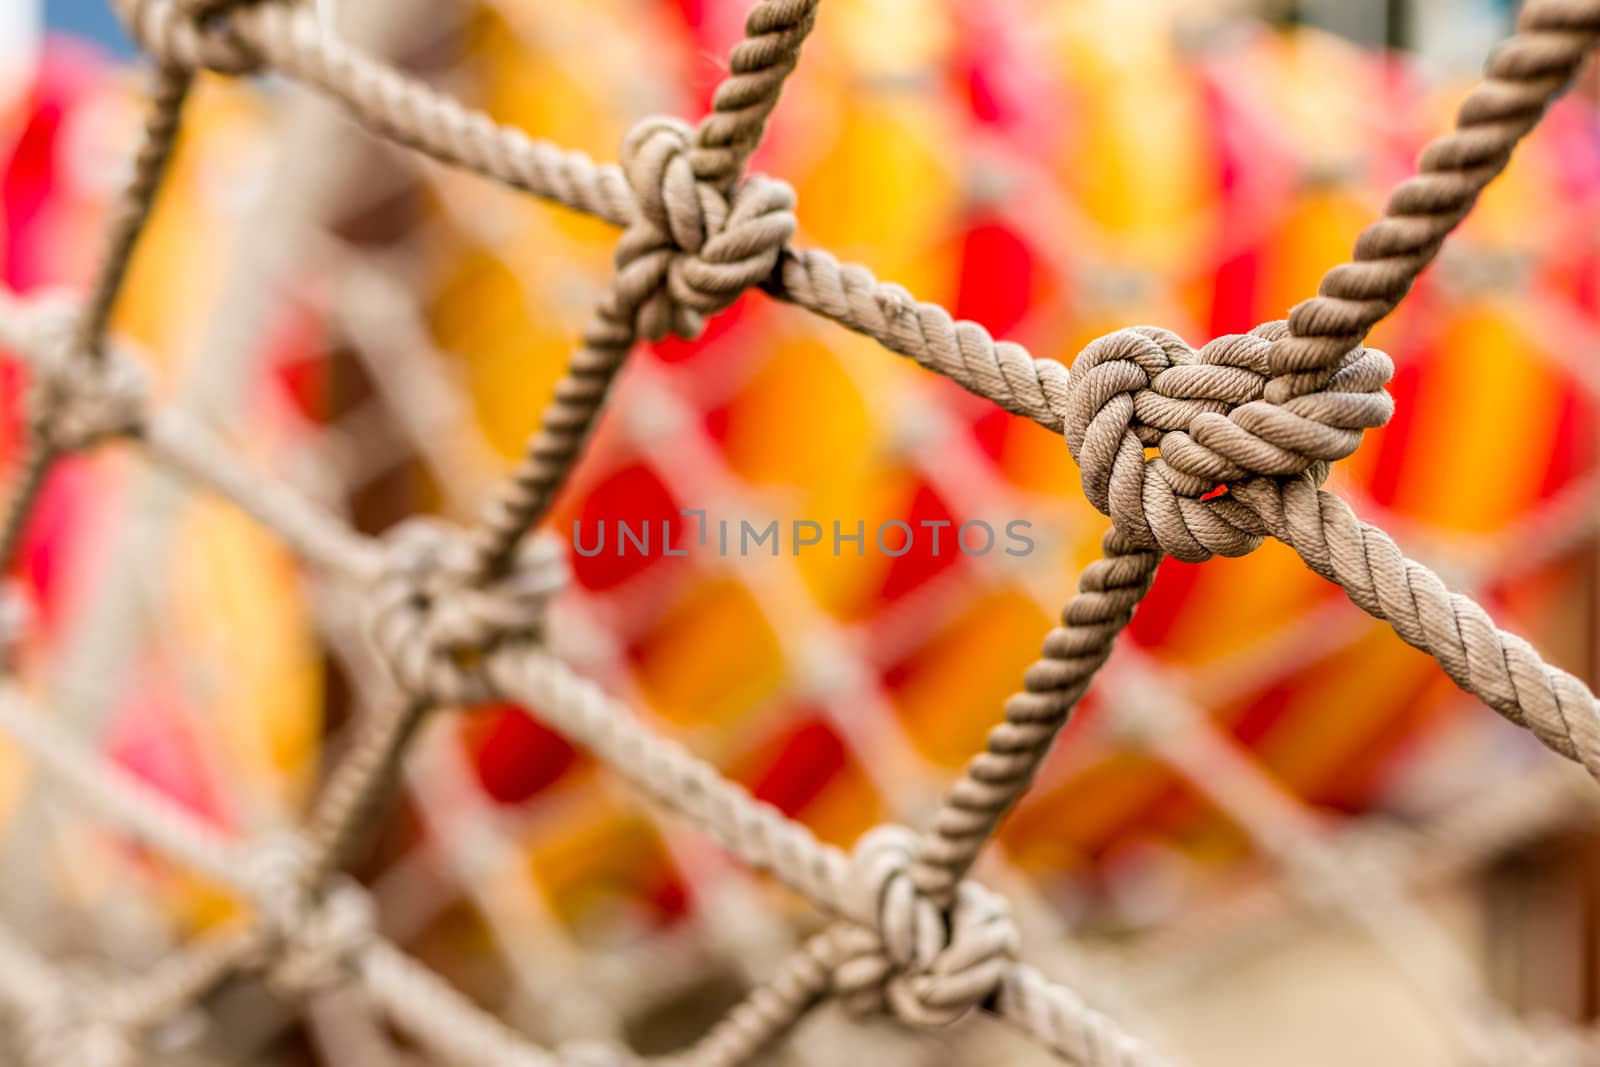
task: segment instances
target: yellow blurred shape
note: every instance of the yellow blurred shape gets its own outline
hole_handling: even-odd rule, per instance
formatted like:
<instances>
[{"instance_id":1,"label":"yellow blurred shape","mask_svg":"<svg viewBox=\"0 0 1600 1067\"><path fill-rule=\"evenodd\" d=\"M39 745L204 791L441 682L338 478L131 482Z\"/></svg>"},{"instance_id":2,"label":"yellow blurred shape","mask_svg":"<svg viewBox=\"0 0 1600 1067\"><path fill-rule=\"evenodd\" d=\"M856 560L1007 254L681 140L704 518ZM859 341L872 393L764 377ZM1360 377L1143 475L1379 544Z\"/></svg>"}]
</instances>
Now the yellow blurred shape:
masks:
<instances>
[{"instance_id":1,"label":"yellow blurred shape","mask_svg":"<svg viewBox=\"0 0 1600 1067\"><path fill-rule=\"evenodd\" d=\"M1448 529L1474 533L1492 532L1524 512L1536 499L1558 423L1562 385L1529 349L1538 342L1526 336L1508 312L1487 302L1454 317L1438 337L1439 364L1425 376L1425 387L1419 393L1397 495L1406 512Z\"/></svg>"},{"instance_id":2,"label":"yellow blurred shape","mask_svg":"<svg viewBox=\"0 0 1600 1067\"><path fill-rule=\"evenodd\" d=\"M299 596L295 564L277 539L229 505L198 498L186 510L172 546L171 615L177 646L183 648L191 666L207 665L204 705L228 757L228 769L241 779L233 788L252 797L272 797L286 807L296 806L311 783L320 743L323 691L320 655L305 606Z\"/></svg>"},{"instance_id":3,"label":"yellow blurred shape","mask_svg":"<svg viewBox=\"0 0 1600 1067\"><path fill-rule=\"evenodd\" d=\"M850 68L859 75L889 77L920 74L943 62L951 45L952 20L941 13L932 17L926 0L837 0L819 26L827 28L830 44L844 51ZM882 47L885 40L893 40L894 48Z\"/></svg>"},{"instance_id":4,"label":"yellow blurred shape","mask_svg":"<svg viewBox=\"0 0 1600 1067\"><path fill-rule=\"evenodd\" d=\"M1207 121L1203 100L1172 47L1171 23L1153 13L1151 5L1098 2L1062 5L1063 48L1078 85L1075 122L1057 166L1083 211L1109 233L1103 254L1126 265L1156 269L1191 255L1197 244L1208 237L1215 198L1215 170L1206 137Z\"/></svg>"},{"instance_id":5,"label":"yellow blurred shape","mask_svg":"<svg viewBox=\"0 0 1600 1067\"><path fill-rule=\"evenodd\" d=\"M546 827L532 846L528 858L529 870L559 919L573 927L596 909L636 903L638 894L647 887L640 882L652 861L665 865L665 853L655 829L641 817L620 812L601 798L596 798L581 809L572 820L556 828Z\"/></svg>"},{"instance_id":6,"label":"yellow blurred shape","mask_svg":"<svg viewBox=\"0 0 1600 1067\"><path fill-rule=\"evenodd\" d=\"M187 107L184 128L165 183L140 242L116 308L115 329L144 343L153 362L169 368L184 354L205 355L196 351L210 324L204 310L215 305L230 273L217 267L237 257L232 241L240 227L222 224L230 213L251 206L240 197L265 194L263 174L270 170L268 146L275 132L266 127L261 101L247 90L205 79ZM90 247L101 245L97 234Z\"/></svg>"},{"instance_id":7,"label":"yellow blurred shape","mask_svg":"<svg viewBox=\"0 0 1600 1067\"><path fill-rule=\"evenodd\" d=\"M0 737L0 827L8 826L17 808L17 804L25 789L29 787L29 762L16 743L8 737Z\"/></svg>"},{"instance_id":8,"label":"yellow blurred shape","mask_svg":"<svg viewBox=\"0 0 1600 1067\"><path fill-rule=\"evenodd\" d=\"M1061 434L1053 432L1025 418L1007 417L998 460L999 468L1008 481L1022 489L1072 499L1081 498L1081 480L1078 469Z\"/></svg>"},{"instance_id":9,"label":"yellow blurred shape","mask_svg":"<svg viewBox=\"0 0 1600 1067\"><path fill-rule=\"evenodd\" d=\"M813 484L826 480L835 471L850 464L868 448L873 431L864 399L821 339L807 334L782 343L752 379L742 387L729 404L726 446L730 467L744 478L759 483Z\"/></svg>"},{"instance_id":10,"label":"yellow blurred shape","mask_svg":"<svg viewBox=\"0 0 1600 1067\"><path fill-rule=\"evenodd\" d=\"M1010 589L986 593L936 633L895 670L904 674L900 684L891 688L891 696L913 742L930 761L947 766L959 765L980 749L989 729L1000 720L1003 701L1020 688L1022 672L1038 655L1040 645L1051 624L1051 618L1025 595Z\"/></svg>"},{"instance_id":11,"label":"yellow blurred shape","mask_svg":"<svg viewBox=\"0 0 1600 1067\"><path fill-rule=\"evenodd\" d=\"M504 456L520 456L526 437L537 424L538 414L553 395L554 386L569 360L572 340L548 318L539 321L530 314L520 280L502 260L480 249L462 254L443 283L433 304L433 331L440 348L460 358L481 425L491 445Z\"/></svg>"},{"instance_id":12,"label":"yellow blurred shape","mask_svg":"<svg viewBox=\"0 0 1600 1067\"><path fill-rule=\"evenodd\" d=\"M856 88L840 96L838 128L830 145L807 174L794 178L806 243L831 248L846 256L863 255L876 274L899 282L924 299L948 302L955 271L954 257L940 243L954 215L959 194L950 160L942 146L949 132L935 103L903 96L879 96Z\"/></svg>"},{"instance_id":13,"label":"yellow blurred shape","mask_svg":"<svg viewBox=\"0 0 1600 1067\"><path fill-rule=\"evenodd\" d=\"M891 558L877 551L872 541L884 521L905 515L919 478L904 467L867 462L859 462L833 470L828 478L813 484L799 511L800 517L816 522L822 528L821 543L801 551L795 560L805 581L821 609L839 618L856 618L875 605ZM864 550L858 554L856 544L842 540L859 532L863 534Z\"/></svg>"},{"instance_id":14,"label":"yellow blurred shape","mask_svg":"<svg viewBox=\"0 0 1600 1067\"><path fill-rule=\"evenodd\" d=\"M727 724L775 694L784 679L784 661L776 633L747 589L732 578L715 578L699 583L655 621L634 645L636 679L651 704L664 718L680 724Z\"/></svg>"},{"instance_id":15,"label":"yellow blurred shape","mask_svg":"<svg viewBox=\"0 0 1600 1067\"><path fill-rule=\"evenodd\" d=\"M883 820L886 816L881 801L867 776L853 760L846 760L845 765L819 796L806 805L800 814L819 839L847 848L863 833Z\"/></svg>"},{"instance_id":16,"label":"yellow blurred shape","mask_svg":"<svg viewBox=\"0 0 1600 1067\"><path fill-rule=\"evenodd\" d=\"M1254 745L1261 761L1290 789L1302 794L1313 792L1350 765L1383 726L1419 699L1418 692L1432 677L1441 685L1449 685L1429 657L1398 640L1386 625L1366 621L1359 640L1295 682L1292 711L1281 718L1279 726Z\"/></svg>"},{"instance_id":17,"label":"yellow blurred shape","mask_svg":"<svg viewBox=\"0 0 1600 1067\"><path fill-rule=\"evenodd\" d=\"M501 14L481 5L476 10L472 30L473 70L481 75L481 107L497 120L553 142L600 159L615 159L623 131L621 115L598 86L582 49L564 48L552 41L549 49L540 49L534 33L518 34Z\"/></svg>"},{"instance_id":18,"label":"yellow blurred shape","mask_svg":"<svg viewBox=\"0 0 1600 1067\"><path fill-rule=\"evenodd\" d=\"M1323 603L1331 587L1325 580L1310 571L1290 548L1270 539L1246 557L1213 559L1202 564L1181 604L1171 629L1152 653L1169 662L1206 663L1243 650L1274 635Z\"/></svg>"},{"instance_id":19,"label":"yellow blurred shape","mask_svg":"<svg viewBox=\"0 0 1600 1067\"><path fill-rule=\"evenodd\" d=\"M1259 313L1266 319L1282 318L1296 304L1316 293L1324 271L1350 257L1357 236L1374 218L1374 210L1349 187L1313 186L1302 189L1278 224L1271 229L1260 275Z\"/></svg>"}]
</instances>

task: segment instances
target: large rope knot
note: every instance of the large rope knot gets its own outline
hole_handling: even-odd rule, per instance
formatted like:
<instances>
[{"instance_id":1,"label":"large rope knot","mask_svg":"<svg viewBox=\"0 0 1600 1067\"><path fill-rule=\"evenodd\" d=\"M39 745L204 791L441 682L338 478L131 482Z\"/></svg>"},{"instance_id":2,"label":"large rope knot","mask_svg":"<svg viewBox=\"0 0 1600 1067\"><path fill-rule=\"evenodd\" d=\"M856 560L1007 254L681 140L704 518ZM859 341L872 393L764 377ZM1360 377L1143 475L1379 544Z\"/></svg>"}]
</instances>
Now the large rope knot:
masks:
<instances>
[{"instance_id":1,"label":"large rope knot","mask_svg":"<svg viewBox=\"0 0 1600 1067\"><path fill-rule=\"evenodd\" d=\"M138 362L108 350L101 359L89 359L77 350L77 315L73 313L43 315L35 322L29 344L34 356L32 390L33 416L40 435L61 452L85 449L105 438L138 430L144 419L147 390L145 377Z\"/></svg>"},{"instance_id":2,"label":"large rope knot","mask_svg":"<svg viewBox=\"0 0 1600 1067\"><path fill-rule=\"evenodd\" d=\"M369 598L369 623L374 642L408 693L445 704L477 704L490 696L478 668L484 653L507 638L539 639L543 635L546 602L565 582L565 567L558 545L548 536L525 537L511 566L503 574L486 581L478 580L475 555L459 532L436 520L417 518L399 524L386 538L384 565Z\"/></svg>"},{"instance_id":3,"label":"large rope knot","mask_svg":"<svg viewBox=\"0 0 1600 1067\"><path fill-rule=\"evenodd\" d=\"M353 881L338 879L322 890L308 883L306 876L311 858L308 843L298 835L286 834L269 837L252 852L244 875L260 917L265 949L265 978L268 988L283 999L301 999L341 984L349 978L358 954L374 941L377 917L369 894Z\"/></svg>"},{"instance_id":4,"label":"large rope knot","mask_svg":"<svg viewBox=\"0 0 1600 1067\"><path fill-rule=\"evenodd\" d=\"M730 306L744 291L770 278L795 228L793 192L785 183L754 174L727 193L696 176L689 160L695 136L690 126L668 118L649 118L636 125L623 140L622 167L636 198L638 217L619 241L616 254L618 304L607 317L624 319L617 326L654 341L673 334L691 339L699 334L707 317Z\"/></svg>"},{"instance_id":5,"label":"large rope knot","mask_svg":"<svg viewBox=\"0 0 1600 1067\"><path fill-rule=\"evenodd\" d=\"M1017 948L1017 934L1002 898L974 882L961 882L948 913L915 889L909 872L917 849L917 835L903 826L883 826L864 835L853 852L847 902L850 914L861 925L842 928L835 946L834 986L844 1006L855 1014L872 1014L887 1010L906 1024L928 1027L949 1025L989 999L998 989Z\"/></svg>"},{"instance_id":6,"label":"large rope knot","mask_svg":"<svg viewBox=\"0 0 1600 1067\"><path fill-rule=\"evenodd\" d=\"M242 39L235 22L236 16L254 13L240 9L259 8L264 17L293 17L292 10L268 11L269 7L288 8L284 3L259 3L255 0L115 0L114 5L130 37L143 51L164 66L209 70L229 76L253 73L261 68L261 57Z\"/></svg>"},{"instance_id":7,"label":"large rope knot","mask_svg":"<svg viewBox=\"0 0 1600 1067\"><path fill-rule=\"evenodd\" d=\"M1215 338L1197 352L1171 332L1150 326L1120 330L1089 343L1072 366L1065 436L1080 466L1084 490L1091 503L1141 546L1159 548L1183 561L1200 562L1214 555L1241 556L1259 546L1264 530L1258 516L1222 487L1257 477L1326 479L1329 464L1355 451L1364 430L1383 425L1393 413L1393 402L1383 388L1393 373L1392 361L1381 351L1356 347L1320 389L1276 403L1265 399L1272 376L1267 355L1276 341L1287 336L1287 324L1273 321L1244 334Z\"/></svg>"}]
</instances>

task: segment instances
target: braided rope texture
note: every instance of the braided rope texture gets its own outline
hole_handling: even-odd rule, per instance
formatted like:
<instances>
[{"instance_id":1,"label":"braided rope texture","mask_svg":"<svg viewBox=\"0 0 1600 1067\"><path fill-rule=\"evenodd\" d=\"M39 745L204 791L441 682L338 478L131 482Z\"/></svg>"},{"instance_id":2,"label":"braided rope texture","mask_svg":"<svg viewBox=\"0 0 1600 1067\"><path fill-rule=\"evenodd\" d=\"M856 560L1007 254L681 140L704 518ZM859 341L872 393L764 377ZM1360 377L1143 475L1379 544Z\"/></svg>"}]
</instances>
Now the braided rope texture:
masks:
<instances>
[{"instance_id":1,"label":"braided rope texture","mask_svg":"<svg viewBox=\"0 0 1600 1067\"><path fill-rule=\"evenodd\" d=\"M0 996L30 1013L22 1044L32 1067L71 1062L118 1067L150 1058L149 1034L236 972L253 970L286 1002L352 982L423 1046L456 1063L550 1064L637 1063L633 1053L601 1046L546 1050L526 1042L381 939L367 893L335 874L352 834L374 818L424 714L497 696L533 706L626 780L822 909L832 920L700 1041L666 1059L684 1067L733 1067L767 1046L824 999L916 1027L943 1027L979 1009L1009 1022L1070 1061L1096 1067L1164 1064L1166 1058L1017 957L1021 941L1003 898L966 876L985 842L1024 790L1169 555L1190 562L1248 553L1273 536L1497 711L1600 779L1600 703L1580 680L1551 666L1321 487L1331 467L1392 415L1389 357L1363 346L1370 329L1397 305L1600 38L1600 2L1533 0L1458 115L1455 130L1432 144L1343 265L1284 320L1198 347L1154 326L1120 330L1088 345L1071 368L1032 354L821 251L794 249L794 195L781 181L745 171L818 15L818 0L766 0L755 7L707 118L697 126L652 117L628 133L618 165L601 165L503 126L341 42L308 7L285 1L113 0L132 36L161 69L143 144L88 306L0 305L0 338L30 359L41 382L34 417L48 450L25 471L6 529L24 521L53 454L134 436L152 457L244 508L352 596L383 667L385 713L372 715L321 797L309 828L248 843L241 852L113 777L6 694L0 723L101 814L241 892L256 914L242 932L121 983L69 983L8 938L0 939ZM533 532L579 458L630 351L640 338L688 337L753 287L839 323L1064 436L1090 502L1112 520L1102 548L985 745L946 794L927 831L881 826L843 853L727 780L683 746L652 734L620 703L544 649L546 601L560 584L560 557ZM150 409L123 357L103 345L103 332L171 151L191 77L199 69L235 77L271 71L335 98L368 130L443 161L623 227L611 278L523 461L466 531L417 519L372 542L286 487L263 479L176 411Z\"/></svg>"}]
</instances>

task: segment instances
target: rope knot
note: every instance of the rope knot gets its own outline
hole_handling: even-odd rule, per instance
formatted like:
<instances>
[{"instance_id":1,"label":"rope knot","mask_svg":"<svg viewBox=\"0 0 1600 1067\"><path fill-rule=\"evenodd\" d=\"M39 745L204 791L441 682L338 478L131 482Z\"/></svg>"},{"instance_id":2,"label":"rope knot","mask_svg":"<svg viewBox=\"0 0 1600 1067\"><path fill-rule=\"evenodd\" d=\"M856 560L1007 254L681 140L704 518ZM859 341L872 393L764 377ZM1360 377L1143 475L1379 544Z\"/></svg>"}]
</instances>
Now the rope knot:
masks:
<instances>
[{"instance_id":1,"label":"rope knot","mask_svg":"<svg viewBox=\"0 0 1600 1067\"><path fill-rule=\"evenodd\" d=\"M1095 340L1082 350L1071 370L1065 433L1069 448L1079 463L1086 497L1135 542L1190 562L1249 553L1260 544L1264 530L1258 517L1223 487L1256 477L1325 479L1331 462L1354 452L1364 430L1385 424L1393 412L1393 401L1383 389L1394 370L1388 355L1373 349L1354 347L1320 389L1277 402L1267 399L1273 377L1269 355L1275 343L1290 336L1285 322L1271 322L1246 333L1216 338L1196 352L1172 332L1152 327L1123 329Z\"/></svg>"},{"instance_id":2,"label":"rope knot","mask_svg":"<svg viewBox=\"0 0 1600 1067\"><path fill-rule=\"evenodd\" d=\"M601 313L623 331L631 326L643 337L657 341L672 333L690 339L699 334L707 317L730 306L743 292L769 278L795 229L793 192L785 183L754 174L725 194L715 183L697 178L690 161L695 135L690 125L660 117L642 120L624 137L621 166L635 196L639 215L620 240L616 254L616 301Z\"/></svg>"},{"instance_id":3,"label":"rope knot","mask_svg":"<svg viewBox=\"0 0 1600 1067\"><path fill-rule=\"evenodd\" d=\"M266 982L274 993L287 999L301 999L347 980L354 957L374 939L377 919L370 895L354 882L341 878L321 893L305 881L310 860L308 844L300 836L287 834L269 838L252 852L245 877L267 938Z\"/></svg>"},{"instance_id":4,"label":"rope knot","mask_svg":"<svg viewBox=\"0 0 1600 1067\"><path fill-rule=\"evenodd\" d=\"M108 437L136 430L143 422L147 390L144 372L136 362L107 351L102 359L88 360L76 351L76 317L50 315L35 323L32 413L41 434L54 447L64 452L86 448Z\"/></svg>"},{"instance_id":5,"label":"rope knot","mask_svg":"<svg viewBox=\"0 0 1600 1067\"><path fill-rule=\"evenodd\" d=\"M909 871L917 848L917 835L903 826L882 826L866 834L854 849L846 898L852 918L861 924L840 930L833 981L842 1002L854 1014L871 1014L887 1010L904 1023L928 1028L949 1025L988 999L998 990L1019 940L1002 898L974 882L962 881L948 914L916 890Z\"/></svg>"},{"instance_id":6,"label":"rope knot","mask_svg":"<svg viewBox=\"0 0 1600 1067\"><path fill-rule=\"evenodd\" d=\"M484 653L506 637L540 639L544 633L545 602L564 584L565 566L555 540L540 535L523 539L514 562L502 576L480 584L475 571L476 559L467 541L448 525L426 518L414 518L396 526L386 538L384 564L369 601L371 632L375 643L408 693L451 704L479 703L490 696L477 668Z\"/></svg>"},{"instance_id":7,"label":"rope knot","mask_svg":"<svg viewBox=\"0 0 1600 1067\"><path fill-rule=\"evenodd\" d=\"M236 9L258 6L253 0L115 0L114 5L129 35L139 48L160 64L194 70L204 69L227 75L242 75L257 72L262 66L261 59L239 34L234 19ZM277 4L260 3L263 12ZM293 13L285 11L282 15L289 18Z\"/></svg>"}]
</instances>

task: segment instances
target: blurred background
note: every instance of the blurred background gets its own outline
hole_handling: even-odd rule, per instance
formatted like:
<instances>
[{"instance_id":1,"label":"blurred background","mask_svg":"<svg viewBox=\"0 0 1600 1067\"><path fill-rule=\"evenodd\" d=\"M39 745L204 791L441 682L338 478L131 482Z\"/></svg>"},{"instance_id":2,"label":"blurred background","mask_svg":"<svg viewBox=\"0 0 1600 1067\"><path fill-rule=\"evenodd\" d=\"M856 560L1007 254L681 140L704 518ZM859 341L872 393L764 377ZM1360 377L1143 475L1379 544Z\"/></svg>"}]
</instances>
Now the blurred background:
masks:
<instances>
[{"instance_id":1,"label":"blurred background","mask_svg":"<svg viewBox=\"0 0 1600 1067\"><path fill-rule=\"evenodd\" d=\"M1027 958L1192 1065L1484 1062L1482 1028L1585 1047L1600 993L1600 870L1593 790L1273 543L1245 559L1166 565L1125 641L979 873L1013 897ZM614 537L597 555L569 552L573 579L553 609L556 650L765 799L842 845L885 818L917 825L993 723L1104 533L1062 442L857 337L756 294L715 320L702 338L641 347L550 527L559 539ZM1086 341L1125 324L1159 323L1194 343L1280 317L1338 261L1460 99L1515 12L1492 0L1006 0L829 0L754 166L798 191L801 245L825 247L1042 355L1069 362ZM161 398L212 424L251 459L377 532L420 510L466 520L521 448L609 274L614 230L382 146L293 84L206 78L116 321L118 341L152 368ZM540 1040L605 1037L664 1052L698 1034L818 921L811 912L642 801L522 708L480 707L434 717L407 764L405 794L356 869L379 895L385 931L484 1004ZM1567 670L1600 681L1600 489L1595 408L1600 382L1600 80L1591 68L1523 148L1404 306L1371 340L1395 357L1397 413L1330 482L1355 508ZM216 825L242 836L298 818L362 710L364 658L347 611L249 520L112 446L57 468L9 578L28 606L15 667L40 704L122 766ZM508 123L606 160L639 116L703 114L748 0L333 1L322 5L344 34ZM90 0L0 0L0 281L20 293L84 286L139 123L144 71L109 13ZM0 745L0 913L53 955L139 966L231 918L225 892L94 825L35 779L22 753ZM770 1063L1029 1064L1046 1057L982 1020L929 1040L828 1009L770 1057ZM398 1043L349 1005L295 1019L238 989L216 1006L234 1063L350 1063L352 1042ZM870 533L888 522L1029 523L1034 552L887 551ZM724 554L696 541L680 511L785 529L782 553ZM866 525L865 550L789 552L794 520ZM1386 923L1327 888L1328 861L1394 889ZM19 457L24 374L0 362L0 461ZM677 553L618 550L616 524L667 521ZM1154 708L1192 724L1161 745L1124 727Z\"/></svg>"}]
</instances>

